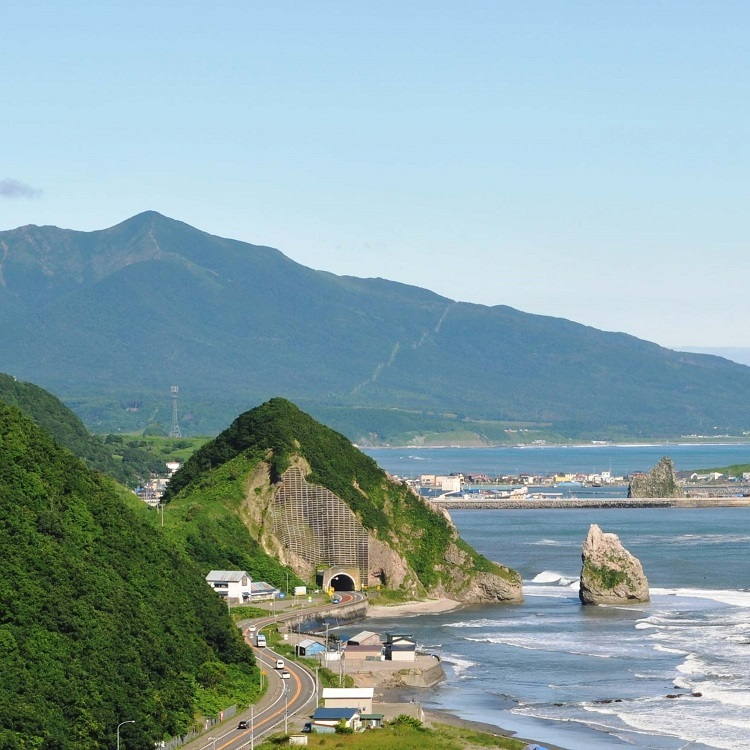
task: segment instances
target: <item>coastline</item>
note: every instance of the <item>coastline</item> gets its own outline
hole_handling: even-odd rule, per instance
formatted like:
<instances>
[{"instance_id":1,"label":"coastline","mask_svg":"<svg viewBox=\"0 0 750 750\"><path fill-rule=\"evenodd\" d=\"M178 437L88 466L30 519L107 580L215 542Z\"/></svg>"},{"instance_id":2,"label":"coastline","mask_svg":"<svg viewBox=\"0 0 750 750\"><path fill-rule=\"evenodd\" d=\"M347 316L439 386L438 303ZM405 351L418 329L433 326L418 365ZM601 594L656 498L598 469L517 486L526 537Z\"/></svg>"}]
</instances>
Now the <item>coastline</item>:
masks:
<instances>
[{"instance_id":1,"label":"coastline","mask_svg":"<svg viewBox=\"0 0 750 750\"><path fill-rule=\"evenodd\" d=\"M447 598L407 602L391 605L371 605L367 611L366 619L393 618L437 614L453 611L463 607L464 603ZM535 741L519 736L514 732L497 725L463 718L457 713L447 708L426 708L422 707L426 724L445 724L491 735L511 738L527 744L535 744ZM388 702L410 702L417 699L420 704L427 696L428 688L403 687L391 688L382 686L377 687L378 700ZM546 742L542 745L550 750L566 750L560 746Z\"/></svg>"},{"instance_id":2,"label":"coastline","mask_svg":"<svg viewBox=\"0 0 750 750\"><path fill-rule=\"evenodd\" d=\"M423 709L425 718L425 723L441 723L464 728L494 736L499 736L512 739L530 745L538 744L534 741L521 737L516 734L493 724L480 722L464 719L447 709ZM539 744L548 750L563 750L565 748L546 742Z\"/></svg>"},{"instance_id":3,"label":"coastline","mask_svg":"<svg viewBox=\"0 0 750 750\"><path fill-rule=\"evenodd\" d=\"M380 619L394 617L436 614L452 611L462 607L464 603L446 598L407 602L398 604L388 605L369 605L366 616L368 618Z\"/></svg>"},{"instance_id":4,"label":"coastline","mask_svg":"<svg viewBox=\"0 0 750 750\"><path fill-rule=\"evenodd\" d=\"M492 736L498 736L513 739L525 744L538 744L533 740L522 737L512 731L495 724L462 718L459 714L449 709L441 708L427 708L422 705L425 725L443 724L483 733ZM386 688L379 692L379 699L389 703L409 703L416 702L421 704L419 690L414 688ZM561 746L548 742L538 743L549 750L567 750Z\"/></svg>"}]
</instances>

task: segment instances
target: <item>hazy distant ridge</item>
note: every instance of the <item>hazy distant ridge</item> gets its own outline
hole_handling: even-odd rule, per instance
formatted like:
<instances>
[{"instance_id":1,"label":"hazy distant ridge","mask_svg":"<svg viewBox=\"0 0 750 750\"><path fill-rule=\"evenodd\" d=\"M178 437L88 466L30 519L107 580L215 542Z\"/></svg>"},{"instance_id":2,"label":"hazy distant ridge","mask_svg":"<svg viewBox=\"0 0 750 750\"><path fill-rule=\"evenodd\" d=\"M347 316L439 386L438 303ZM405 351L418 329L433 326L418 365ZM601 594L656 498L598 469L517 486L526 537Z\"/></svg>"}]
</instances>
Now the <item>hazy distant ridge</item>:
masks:
<instances>
[{"instance_id":1,"label":"hazy distant ridge","mask_svg":"<svg viewBox=\"0 0 750 750\"><path fill-rule=\"evenodd\" d=\"M86 233L32 225L0 234L0 369L41 384L64 398L92 427L143 426L162 404L158 419L168 419L168 385L179 384L189 406L191 431L217 431L240 410L276 394L291 398L354 438L371 431L382 435L392 414L405 426L429 413L540 424L561 434L590 433L641 436L750 429L750 408L743 397L750 386L750 369L716 357L676 352L621 333L608 333L562 319L532 315L501 305L492 307L456 302L419 288L380 279L341 277L300 266L276 250L217 237L148 211L107 230ZM368 407L353 412L340 407Z\"/></svg>"}]
</instances>

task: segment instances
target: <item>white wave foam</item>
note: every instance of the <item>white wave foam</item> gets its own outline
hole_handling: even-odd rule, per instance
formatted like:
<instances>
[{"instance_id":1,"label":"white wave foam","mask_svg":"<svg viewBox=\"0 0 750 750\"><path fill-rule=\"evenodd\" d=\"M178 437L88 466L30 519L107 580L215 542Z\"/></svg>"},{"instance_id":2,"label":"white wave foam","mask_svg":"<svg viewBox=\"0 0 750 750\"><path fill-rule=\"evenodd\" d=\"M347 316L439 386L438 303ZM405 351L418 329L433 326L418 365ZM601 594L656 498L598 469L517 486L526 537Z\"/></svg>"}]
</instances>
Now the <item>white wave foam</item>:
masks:
<instances>
[{"instance_id":1,"label":"white wave foam","mask_svg":"<svg viewBox=\"0 0 750 750\"><path fill-rule=\"evenodd\" d=\"M503 627L505 623L499 620L494 620L483 618L481 619L455 622L451 623L445 623L442 627L469 628Z\"/></svg>"},{"instance_id":2,"label":"white wave foam","mask_svg":"<svg viewBox=\"0 0 750 750\"><path fill-rule=\"evenodd\" d=\"M529 583L548 584L556 583L561 586L569 586L572 582L578 583L578 577L566 575L555 571L543 571L535 576Z\"/></svg>"},{"instance_id":3,"label":"white wave foam","mask_svg":"<svg viewBox=\"0 0 750 750\"><path fill-rule=\"evenodd\" d=\"M577 581L574 585L556 585L558 586L528 584L523 585L523 592L524 596L533 597L564 598L577 598L577 593L572 592L573 588L578 589Z\"/></svg>"},{"instance_id":4,"label":"white wave foam","mask_svg":"<svg viewBox=\"0 0 750 750\"><path fill-rule=\"evenodd\" d=\"M688 675L700 674L704 673L704 664L695 656L697 655L691 653L687 655L687 657L683 663L677 666L676 670L681 674Z\"/></svg>"},{"instance_id":5,"label":"white wave foam","mask_svg":"<svg viewBox=\"0 0 750 750\"><path fill-rule=\"evenodd\" d=\"M455 674L461 677L469 669L478 665L478 663L470 660L465 659L456 655L448 654L441 654L441 661L445 662L451 665Z\"/></svg>"},{"instance_id":6,"label":"white wave foam","mask_svg":"<svg viewBox=\"0 0 750 750\"><path fill-rule=\"evenodd\" d=\"M535 547L568 547L571 545L566 542L562 542L557 539L538 539L534 542L529 542L527 543Z\"/></svg>"},{"instance_id":7,"label":"white wave foam","mask_svg":"<svg viewBox=\"0 0 750 750\"><path fill-rule=\"evenodd\" d=\"M578 641L573 638L565 638L559 635L553 642L535 637L509 633L505 634L490 634L473 637L469 636L463 637L466 641L478 643L487 643L534 651L542 651L552 653L564 653L581 656L605 659L623 656L629 650L623 641L612 642L607 639L597 642L590 639L583 641Z\"/></svg>"},{"instance_id":8,"label":"white wave foam","mask_svg":"<svg viewBox=\"0 0 750 750\"><path fill-rule=\"evenodd\" d=\"M654 651L666 653L670 653L680 655L686 655L688 652L684 650L676 648L666 646L657 643L652 647Z\"/></svg>"},{"instance_id":9,"label":"white wave foam","mask_svg":"<svg viewBox=\"0 0 750 750\"><path fill-rule=\"evenodd\" d=\"M750 591L722 590L701 589L693 588L652 588L651 591L652 598L656 596L673 596L694 599L704 599L743 608L750 608Z\"/></svg>"}]
</instances>

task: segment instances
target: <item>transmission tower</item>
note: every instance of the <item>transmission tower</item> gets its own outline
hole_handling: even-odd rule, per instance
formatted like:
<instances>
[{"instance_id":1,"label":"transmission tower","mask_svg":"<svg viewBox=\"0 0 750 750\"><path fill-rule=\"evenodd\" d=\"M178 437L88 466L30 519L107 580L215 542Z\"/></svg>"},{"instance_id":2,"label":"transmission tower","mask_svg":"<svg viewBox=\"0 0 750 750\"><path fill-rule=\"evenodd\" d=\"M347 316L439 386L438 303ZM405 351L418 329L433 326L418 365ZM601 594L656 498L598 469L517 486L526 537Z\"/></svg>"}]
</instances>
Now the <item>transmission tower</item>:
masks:
<instances>
[{"instance_id":1,"label":"transmission tower","mask_svg":"<svg viewBox=\"0 0 750 750\"><path fill-rule=\"evenodd\" d=\"M182 437L178 419L178 394L179 388L175 385L171 386L172 404L172 427L169 436L180 438Z\"/></svg>"}]
</instances>

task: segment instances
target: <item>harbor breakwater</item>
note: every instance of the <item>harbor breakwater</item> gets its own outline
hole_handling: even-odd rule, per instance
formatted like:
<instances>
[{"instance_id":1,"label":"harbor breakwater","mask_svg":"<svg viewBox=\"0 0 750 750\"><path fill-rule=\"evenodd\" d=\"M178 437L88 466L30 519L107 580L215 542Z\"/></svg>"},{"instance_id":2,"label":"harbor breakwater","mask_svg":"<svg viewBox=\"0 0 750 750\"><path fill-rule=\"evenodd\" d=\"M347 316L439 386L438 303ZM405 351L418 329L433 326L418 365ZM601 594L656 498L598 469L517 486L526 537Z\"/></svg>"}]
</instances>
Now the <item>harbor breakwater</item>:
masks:
<instances>
[{"instance_id":1,"label":"harbor breakwater","mask_svg":"<svg viewBox=\"0 0 750 750\"><path fill-rule=\"evenodd\" d=\"M433 500L434 505L451 510L460 509L486 509L529 510L585 508L690 508L735 507L750 507L750 497L690 497L686 498L577 498L521 500L510 499L477 501L469 500Z\"/></svg>"}]
</instances>

